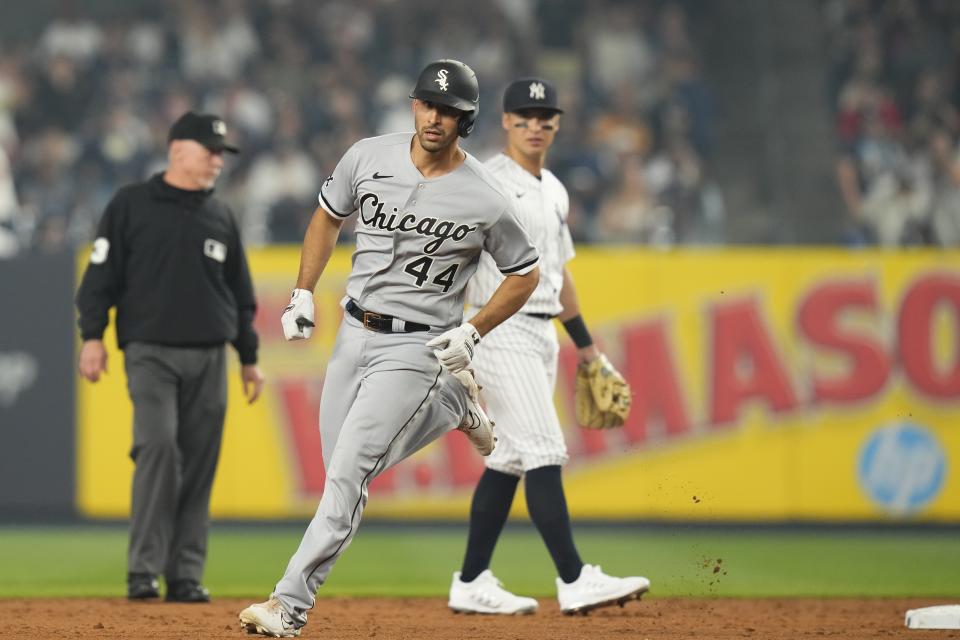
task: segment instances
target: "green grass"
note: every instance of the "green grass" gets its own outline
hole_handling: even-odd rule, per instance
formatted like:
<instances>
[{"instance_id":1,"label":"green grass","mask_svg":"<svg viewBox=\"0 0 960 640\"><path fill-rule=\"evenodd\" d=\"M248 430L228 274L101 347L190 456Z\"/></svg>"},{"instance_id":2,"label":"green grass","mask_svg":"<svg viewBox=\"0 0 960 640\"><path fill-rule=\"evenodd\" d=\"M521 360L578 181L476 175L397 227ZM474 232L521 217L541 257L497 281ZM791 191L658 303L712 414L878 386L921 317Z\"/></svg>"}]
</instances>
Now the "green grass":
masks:
<instances>
[{"instance_id":1,"label":"green grass","mask_svg":"<svg viewBox=\"0 0 960 640\"><path fill-rule=\"evenodd\" d=\"M652 596L899 596L960 597L960 542L955 532L750 531L588 527L577 529L577 544L585 561L601 564L610 574L646 574L653 582ZM126 529L118 526L85 526L68 528L0 527L0 597L117 596L124 595ZM465 540L463 527L417 528L366 527L338 563L321 595L406 595L440 596L446 593L452 571L459 567ZM262 597L269 593L299 542L303 529L298 526L251 527L214 525L205 582L216 596ZM554 595L554 571L547 552L532 527L509 527L502 537L493 561L493 570L513 591L536 596Z\"/></svg>"}]
</instances>

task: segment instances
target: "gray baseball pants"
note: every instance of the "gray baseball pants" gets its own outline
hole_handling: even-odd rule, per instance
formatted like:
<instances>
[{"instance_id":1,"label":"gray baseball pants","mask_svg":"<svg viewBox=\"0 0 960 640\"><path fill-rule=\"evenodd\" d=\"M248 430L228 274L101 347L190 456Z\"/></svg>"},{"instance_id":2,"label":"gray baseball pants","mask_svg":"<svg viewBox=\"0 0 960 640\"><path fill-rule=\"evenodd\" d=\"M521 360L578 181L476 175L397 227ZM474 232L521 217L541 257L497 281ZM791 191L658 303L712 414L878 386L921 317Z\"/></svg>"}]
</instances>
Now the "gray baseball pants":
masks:
<instances>
[{"instance_id":1,"label":"gray baseball pants","mask_svg":"<svg viewBox=\"0 0 960 640\"><path fill-rule=\"evenodd\" d=\"M365 329L357 320L345 313L326 373L320 404L320 429L326 480L319 506L285 572L272 594L299 623L306 624L306 612L314 606L316 589L325 581L336 561L353 539L368 498L368 486L375 477L458 425L467 411L468 400L465 388L452 376L442 369L426 342L441 331L383 334Z\"/></svg>"},{"instance_id":2,"label":"gray baseball pants","mask_svg":"<svg viewBox=\"0 0 960 640\"><path fill-rule=\"evenodd\" d=\"M209 523L209 501L221 444L226 406L225 347L184 348L137 342L125 346L125 364L129 392L134 408L134 439L130 455L136 465L133 480L128 565L131 573L163 574L168 583L174 580L201 580L205 564Z\"/></svg>"}]
</instances>

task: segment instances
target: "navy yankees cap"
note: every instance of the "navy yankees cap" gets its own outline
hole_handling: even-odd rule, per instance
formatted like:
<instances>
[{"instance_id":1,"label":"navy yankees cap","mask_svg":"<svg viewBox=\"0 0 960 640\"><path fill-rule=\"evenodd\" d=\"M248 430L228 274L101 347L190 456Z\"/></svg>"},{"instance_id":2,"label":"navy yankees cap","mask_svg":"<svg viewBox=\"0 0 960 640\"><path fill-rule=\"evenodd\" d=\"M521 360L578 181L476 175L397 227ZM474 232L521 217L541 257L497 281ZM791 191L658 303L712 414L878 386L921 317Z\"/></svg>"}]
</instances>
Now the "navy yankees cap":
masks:
<instances>
[{"instance_id":1,"label":"navy yankees cap","mask_svg":"<svg viewBox=\"0 0 960 640\"><path fill-rule=\"evenodd\" d=\"M503 99L503 112L514 112L526 109L537 108L550 110L559 113L563 113L562 109L557 106L557 91L553 84L541 78L531 77L518 79L510 83L505 91Z\"/></svg>"},{"instance_id":2,"label":"navy yankees cap","mask_svg":"<svg viewBox=\"0 0 960 640\"><path fill-rule=\"evenodd\" d=\"M171 127L168 136L168 142L175 140L195 140L212 151L220 152L225 151L233 153L239 153L238 147L227 144L226 140L227 128L225 122L216 115L208 114L200 114L190 111L181 116Z\"/></svg>"}]
</instances>

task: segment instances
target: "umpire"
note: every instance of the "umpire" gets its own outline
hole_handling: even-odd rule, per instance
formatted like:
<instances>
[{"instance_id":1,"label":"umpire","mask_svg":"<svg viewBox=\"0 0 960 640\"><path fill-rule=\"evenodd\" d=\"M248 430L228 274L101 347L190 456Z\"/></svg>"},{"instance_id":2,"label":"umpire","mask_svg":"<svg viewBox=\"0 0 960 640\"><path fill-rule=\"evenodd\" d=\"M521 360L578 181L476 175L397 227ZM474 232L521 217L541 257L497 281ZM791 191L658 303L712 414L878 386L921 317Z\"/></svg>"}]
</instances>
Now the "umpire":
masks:
<instances>
[{"instance_id":1,"label":"umpire","mask_svg":"<svg viewBox=\"0 0 960 640\"><path fill-rule=\"evenodd\" d=\"M222 169L224 152L238 152L226 142L226 124L217 116L188 112L174 123L168 135L168 168L145 181L120 188L104 212L76 301L82 342L78 366L81 377L95 383L108 367L102 337L108 323L108 310L115 305L118 344L124 351L129 394L134 406L133 445L130 455L135 464L128 559L128 599L159 598L159 573L165 575L167 602L209 602L209 592L201 583L206 558L210 495L218 459L226 407L225 342L231 342L239 354L244 393L251 404L259 395L265 381L257 363L258 338L252 326L256 305L252 283L236 223L228 206L213 197L213 186Z\"/></svg>"}]
</instances>

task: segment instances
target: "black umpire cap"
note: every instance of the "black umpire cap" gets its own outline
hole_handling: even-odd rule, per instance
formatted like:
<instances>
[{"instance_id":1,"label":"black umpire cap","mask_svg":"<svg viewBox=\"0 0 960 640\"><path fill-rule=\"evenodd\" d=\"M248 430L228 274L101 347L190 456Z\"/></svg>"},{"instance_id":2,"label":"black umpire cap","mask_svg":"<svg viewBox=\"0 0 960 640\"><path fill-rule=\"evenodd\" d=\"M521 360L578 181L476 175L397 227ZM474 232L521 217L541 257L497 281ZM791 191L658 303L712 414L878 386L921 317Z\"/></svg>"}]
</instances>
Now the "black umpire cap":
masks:
<instances>
[{"instance_id":1,"label":"black umpire cap","mask_svg":"<svg viewBox=\"0 0 960 640\"><path fill-rule=\"evenodd\" d=\"M220 117L210 114L200 114L190 111L181 116L170 128L168 136L168 143L177 140L194 140L203 145L211 151L218 152L226 151L232 153L238 153L240 149L226 143L227 128L225 123Z\"/></svg>"},{"instance_id":2,"label":"black umpire cap","mask_svg":"<svg viewBox=\"0 0 960 640\"><path fill-rule=\"evenodd\" d=\"M538 108L560 113L564 112L557 104L557 92L555 86L548 81L537 77L524 77L511 82L505 90L503 100L503 112L516 112L526 109Z\"/></svg>"}]
</instances>

